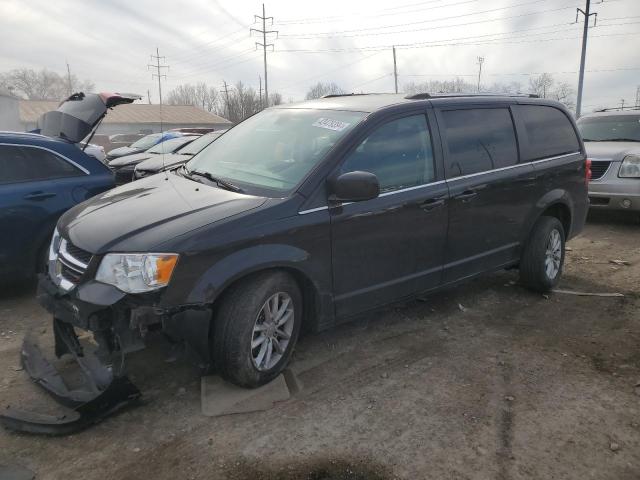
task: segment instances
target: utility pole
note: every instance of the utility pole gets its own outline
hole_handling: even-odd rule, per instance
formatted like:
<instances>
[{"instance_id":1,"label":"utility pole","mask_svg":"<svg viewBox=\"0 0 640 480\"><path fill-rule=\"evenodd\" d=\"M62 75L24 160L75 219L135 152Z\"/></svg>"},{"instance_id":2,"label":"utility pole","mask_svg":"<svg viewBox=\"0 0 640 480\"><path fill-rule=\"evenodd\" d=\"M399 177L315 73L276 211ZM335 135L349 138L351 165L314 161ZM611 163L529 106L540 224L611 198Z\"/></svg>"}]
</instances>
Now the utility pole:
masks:
<instances>
[{"instance_id":1,"label":"utility pole","mask_svg":"<svg viewBox=\"0 0 640 480\"><path fill-rule=\"evenodd\" d=\"M480 92L481 79L482 69L483 64L485 59L483 58L485 57L477 57L477 63L479 66L478 78L477 87L477 92Z\"/></svg>"},{"instance_id":2,"label":"utility pole","mask_svg":"<svg viewBox=\"0 0 640 480\"><path fill-rule=\"evenodd\" d=\"M72 89L71 75L70 70L70 66L67 60L66 62L67 71L68 91L68 95L70 96L73 94Z\"/></svg>"},{"instance_id":3,"label":"utility pole","mask_svg":"<svg viewBox=\"0 0 640 480\"><path fill-rule=\"evenodd\" d=\"M263 101L262 94L262 79L260 75L259 76L259 97L262 108L265 108Z\"/></svg>"},{"instance_id":4,"label":"utility pole","mask_svg":"<svg viewBox=\"0 0 640 480\"><path fill-rule=\"evenodd\" d=\"M162 69L166 68L168 70L169 66L160 64L161 58L164 62L165 57L161 57L159 54L159 50L157 47L156 51L156 55L151 55L151 60L155 59L156 64L148 64L148 69L154 69L157 71L154 73L152 73L152 79L157 77L158 81L159 101L160 106L162 106L162 99L161 80L164 76L165 80L167 75L162 73Z\"/></svg>"},{"instance_id":5,"label":"utility pole","mask_svg":"<svg viewBox=\"0 0 640 480\"><path fill-rule=\"evenodd\" d=\"M586 57L587 41L589 25L589 16L595 16L594 27L597 21L597 13L590 13L590 4L591 0L586 0L585 11L577 7L576 18L576 23L577 23L579 14L582 13L584 17L584 21L582 45L580 67L579 73L578 88L576 106L576 118L579 118L581 114L582 101L585 65Z\"/></svg>"},{"instance_id":6,"label":"utility pole","mask_svg":"<svg viewBox=\"0 0 640 480\"><path fill-rule=\"evenodd\" d=\"M150 92L148 88L147 92L148 102L148 104L151 104L150 96Z\"/></svg>"},{"instance_id":7,"label":"utility pole","mask_svg":"<svg viewBox=\"0 0 640 480\"><path fill-rule=\"evenodd\" d=\"M393 48L393 58L394 72L395 92L396 93L398 93L398 81L397 70L396 53L396 49L394 45Z\"/></svg>"},{"instance_id":8,"label":"utility pole","mask_svg":"<svg viewBox=\"0 0 640 480\"><path fill-rule=\"evenodd\" d=\"M278 31L274 30L266 30L266 23L268 19L271 23L269 24L273 26L273 17L267 17L265 11L265 7L262 3L262 16L254 15L254 21L261 20L262 22L262 30L250 28L250 35L253 31L262 35L263 43L255 42L257 50L257 46L262 46L264 59L264 71L265 99L264 104L266 109L269 105L268 83L267 66L267 48L271 47L273 52L274 44L267 44L267 34L276 33L276 40L278 36Z\"/></svg>"},{"instance_id":9,"label":"utility pole","mask_svg":"<svg viewBox=\"0 0 640 480\"><path fill-rule=\"evenodd\" d=\"M225 103L226 117L228 120L229 116L229 99L228 86L227 82L223 79L223 88L225 95Z\"/></svg>"},{"instance_id":10,"label":"utility pole","mask_svg":"<svg viewBox=\"0 0 640 480\"><path fill-rule=\"evenodd\" d=\"M636 92L635 108L640 108L640 86L638 86Z\"/></svg>"}]
</instances>

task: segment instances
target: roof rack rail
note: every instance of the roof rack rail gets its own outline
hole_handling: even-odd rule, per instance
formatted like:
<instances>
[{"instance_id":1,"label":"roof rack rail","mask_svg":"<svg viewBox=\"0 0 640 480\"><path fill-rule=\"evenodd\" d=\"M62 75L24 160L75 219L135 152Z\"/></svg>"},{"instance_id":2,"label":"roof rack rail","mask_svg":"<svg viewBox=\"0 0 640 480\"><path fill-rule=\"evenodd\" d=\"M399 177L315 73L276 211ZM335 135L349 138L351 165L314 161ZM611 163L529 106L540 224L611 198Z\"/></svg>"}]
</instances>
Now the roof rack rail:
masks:
<instances>
[{"instance_id":1,"label":"roof rack rail","mask_svg":"<svg viewBox=\"0 0 640 480\"><path fill-rule=\"evenodd\" d=\"M437 93L433 94L424 92L424 93L409 94L404 97L405 99L418 100L434 98L445 98L468 97L485 97L487 96L506 97L540 98L538 94L515 94L503 93L505 94L497 93Z\"/></svg>"},{"instance_id":2,"label":"roof rack rail","mask_svg":"<svg viewBox=\"0 0 640 480\"><path fill-rule=\"evenodd\" d=\"M633 106L635 107L612 107L595 110L594 111L594 112L598 113L600 112L615 111L635 111L640 110L640 107L639 107Z\"/></svg>"},{"instance_id":3,"label":"roof rack rail","mask_svg":"<svg viewBox=\"0 0 640 480\"><path fill-rule=\"evenodd\" d=\"M376 94L378 93L342 93L338 94L326 94L319 98L333 98L337 97L354 96L377 95Z\"/></svg>"}]
</instances>

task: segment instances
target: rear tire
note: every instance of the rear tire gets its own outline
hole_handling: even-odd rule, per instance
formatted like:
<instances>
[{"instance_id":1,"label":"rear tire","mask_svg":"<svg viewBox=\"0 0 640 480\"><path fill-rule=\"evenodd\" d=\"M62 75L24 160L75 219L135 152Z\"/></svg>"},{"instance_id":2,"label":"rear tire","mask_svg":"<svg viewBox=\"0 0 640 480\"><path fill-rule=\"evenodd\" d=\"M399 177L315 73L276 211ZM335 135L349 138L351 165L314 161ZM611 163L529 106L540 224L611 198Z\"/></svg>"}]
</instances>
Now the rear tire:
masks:
<instances>
[{"instance_id":1,"label":"rear tire","mask_svg":"<svg viewBox=\"0 0 640 480\"><path fill-rule=\"evenodd\" d=\"M565 254L565 233L562 224L556 217L542 216L536 223L525 246L520 263L520 281L529 289L542 293L550 291L557 285L561 277Z\"/></svg>"},{"instance_id":2,"label":"rear tire","mask_svg":"<svg viewBox=\"0 0 640 480\"><path fill-rule=\"evenodd\" d=\"M286 272L264 272L256 275L232 287L222 300L214 318L213 357L216 369L224 379L241 387L254 388L266 384L278 376L288 364L299 334L302 320L302 296L296 281Z\"/></svg>"}]
</instances>

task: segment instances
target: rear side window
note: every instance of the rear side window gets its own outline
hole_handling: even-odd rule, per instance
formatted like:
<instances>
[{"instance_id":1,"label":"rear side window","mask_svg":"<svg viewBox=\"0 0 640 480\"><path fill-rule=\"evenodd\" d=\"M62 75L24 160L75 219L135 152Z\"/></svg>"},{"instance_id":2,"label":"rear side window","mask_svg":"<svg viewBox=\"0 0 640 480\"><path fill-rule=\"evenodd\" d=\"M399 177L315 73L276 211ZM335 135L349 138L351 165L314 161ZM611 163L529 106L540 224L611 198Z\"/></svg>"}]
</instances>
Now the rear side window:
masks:
<instances>
[{"instance_id":1,"label":"rear side window","mask_svg":"<svg viewBox=\"0 0 640 480\"><path fill-rule=\"evenodd\" d=\"M518 152L514 128L509 109L505 108L474 109L443 111L442 116L444 121L445 145L447 150L446 161L446 171L447 179L491 170L514 165L518 163Z\"/></svg>"},{"instance_id":2,"label":"rear side window","mask_svg":"<svg viewBox=\"0 0 640 480\"><path fill-rule=\"evenodd\" d=\"M560 110L550 106L532 105L515 105L514 114L520 121L524 130L521 136L524 161L530 161L580 151L580 145L575 131L568 117Z\"/></svg>"},{"instance_id":3,"label":"rear side window","mask_svg":"<svg viewBox=\"0 0 640 480\"><path fill-rule=\"evenodd\" d=\"M37 148L0 145L0 184L51 179L77 176L82 175L81 171L63 159L48 151Z\"/></svg>"},{"instance_id":4,"label":"rear side window","mask_svg":"<svg viewBox=\"0 0 640 480\"><path fill-rule=\"evenodd\" d=\"M347 157L342 166L341 173L347 173L353 171L365 171L373 173L378 177L381 192L388 192L433 182L435 175L433 153L428 127L425 115L415 115L391 121L377 128Z\"/></svg>"}]
</instances>

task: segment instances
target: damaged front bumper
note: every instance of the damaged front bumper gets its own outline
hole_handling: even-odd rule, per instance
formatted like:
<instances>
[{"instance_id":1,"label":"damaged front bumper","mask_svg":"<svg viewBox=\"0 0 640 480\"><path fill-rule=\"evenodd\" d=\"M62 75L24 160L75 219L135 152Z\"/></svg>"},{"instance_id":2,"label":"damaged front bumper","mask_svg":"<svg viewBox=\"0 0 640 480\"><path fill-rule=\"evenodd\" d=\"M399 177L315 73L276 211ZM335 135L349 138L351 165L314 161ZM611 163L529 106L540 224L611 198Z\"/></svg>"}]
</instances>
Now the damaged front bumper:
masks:
<instances>
[{"instance_id":1,"label":"damaged front bumper","mask_svg":"<svg viewBox=\"0 0 640 480\"><path fill-rule=\"evenodd\" d=\"M24 368L35 382L58 402L69 409L68 413L61 415L49 415L8 407L0 415L0 422L5 428L19 432L59 436L77 432L86 428L123 409L136 403L142 394L124 375L114 376L113 369L105 365L94 355L82 348L72 327L56 319L53 324L56 340L56 349L72 355L80 367L84 380L82 387L70 389L58 371L44 356L35 342L29 337L25 338L21 352L21 361Z\"/></svg>"},{"instance_id":2,"label":"damaged front bumper","mask_svg":"<svg viewBox=\"0 0 640 480\"><path fill-rule=\"evenodd\" d=\"M162 305L160 292L136 295L128 295L113 286L94 281L88 281L67 292L60 290L47 275L40 275L37 296L40 304L56 318L75 327L92 332L99 347L98 355L105 358L115 353L126 354L145 348L145 339L149 331L162 330L171 341L184 343L188 356L199 368L206 369L210 367L209 338L212 311L207 305L188 305L166 306Z\"/></svg>"},{"instance_id":3,"label":"damaged front bumper","mask_svg":"<svg viewBox=\"0 0 640 480\"><path fill-rule=\"evenodd\" d=\"M28 337L24 341L21 353L22 364L33 380L62 405L71 408L71 413L60 417L45 415L9 408L0 415L0 423L11 430L52 435L63 435L80 430L137 401L142 394L124 375L124 355L143 348L146 334L152 330L161 330L174 342L184 344L186 353L199 368L206 369L210 368L209 333L211 321L211 309L201 305L186 305L169 308L160 306L159 295L134 296L125 294L114 287L93 281L79 285L70 291L63 291L46 275L40 275L37 296L39 302L54 316L55 354L58 358L65 354L71 354L79 365L86 382L81 389L69 389L58 371L46 359L35 342ZM79 343L74 328L90 331L98 345L95 353L86 351ZM118 372L111 367L113 358L120 358Z\"/></svg>"}]
</instances>

